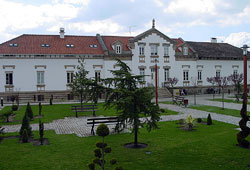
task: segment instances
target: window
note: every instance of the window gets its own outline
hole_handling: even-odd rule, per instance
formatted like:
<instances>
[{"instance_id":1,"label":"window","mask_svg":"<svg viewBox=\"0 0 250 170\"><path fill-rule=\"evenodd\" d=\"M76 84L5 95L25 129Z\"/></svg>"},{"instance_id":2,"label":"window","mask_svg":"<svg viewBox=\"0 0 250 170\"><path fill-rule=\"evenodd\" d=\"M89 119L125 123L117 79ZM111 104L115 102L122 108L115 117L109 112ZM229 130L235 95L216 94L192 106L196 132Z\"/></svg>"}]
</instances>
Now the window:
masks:
<instances>
[{"instance_id":1,"label":"window","mask_svg":"<svg viewBox=\"0 0 250 170\"><path fill-rule=\"evenodd\" d=\"M169 56L164 56L164 61L165 63L169 63Z\"/></svg>"},{"instance_id":2,"label":"window","mask_svg":"<svg viewBox=\"0 0 250 170\"><path fill-rule=\"evenodd\" d=\"M139 56L139 62L144 63L145 63L145 56Z\"/></svg>"},{"instance_id":3,"label":"window","mask_svg":"<svg viewBox=\"0 0 250 170\"><path fill-rule=\"evenodd\" d=\"M88 45L92 48L96 48L99 47L95 44Z\"/></svg>"},{"instance_id":4,"label":"window","mask_svg":"<svg viewBox=\"0 0 250 170\"><path fill-rule=\"evenodd\" d=\"M198 71L198 80L202 80L202 71Z\"/></svg>"},{"instance_id":5,"label":"window","mask_svg":"<svg viewBox=\"0 0 250 170\"><path fill-rule=\"evenodd\" d=\"M116 54L121 54L121 45L116 45Z\"/></svg>"},{"instance_id":6,"label":"window","mask_svg":"<svg viewBox=\"0 0 250 170\"><path fill-rule=\"evenodd\" d=\"M165 45L164 48L164 56L169 56L169 46Z\"/></svg>"},{"instance_id":7,"label":"window","mask_svg":"<svg viewBox=\"0 0 250 170\"><path fill-rule=\"evenodd\" d=\"M183 79L184 81L188 81L189 79L188 71L183 71Z\"/></svg>"},{"instance_id":8,"label":"window","mask_svg":"<svg viewBox=\"0 0 250 170\"><path fill-rule=\"evenodd\" d=\"M13 85L13 73L11 72L6 72L6 85Z\"/></svg>"},{"instance_id":9,"label":"window","mask_svg":"<svg viewBox=\"0 0 250 170\"><path fill-rule=\"evenodd\" d=\"M188 55L188 47L184 47L183 52L184 55Z\"/></svg>"},{"instance_id":10,"label":"window","mask_svg":"<svg viewBox=\"0 0 250 170\"><path fill-rule=\"evenodd\" d=\"M216 70L216 77L220 77L220 70Z\"/></svg>"},{"instance_id":11,"label":"window","mask_svg":"<svg viewBox=\"0 0 250 170\"><path fill-rule=\"evenodd\" d=\"M76 47L72 44L67 44L66 47L69 48L73 48Z\"/></svg>"},{"instance_id":12,"label":"window","mask_svg":"<svg viewBox=\"0 0 250 170\"><path fill-rule=\"evenodd\" d=\"M237 70L233 70L233 75L236 80L238 75L238 74Z\"/></svg>"},{"instance_id":13,"label":"window","mask_svg":"<svg viewBox=\"0 0 250 170\"><path fill-rule=\"evenodd\" d=\"M47 48L51 46L48 44L41 44L41 47L47 47Z\"/></svg>"},{"instance_id":14,"label":"window","mask_svg":"<svg viewBox=\"0 0 250 170\"><path fill-rule=\"evenodd\" d=\"M72 72L67 72L67 83L72 83L73 81L74 73Z\"/></svg>"},{"instance_id":15,"label":"window","mask_svg":"<svg viewBox=\"0 0 250 170\"><path fill-rule=\"evenodd\" d=\"M95 71L95 80L98 82L102 81L101 80L101 72L99 71Z\"/></svg>"},{"instance_id":16,"label":"window","mask_svg":"<svg viewBox=\"0 0 250 170\"><path fill-rule=\"evenodd\" d=\"M16 43L12 43L14 44L10 43L9 46L10 47L18 47L18 44Z\"/></svg>"},{"instance_id":17,"label":"window","mask_svg":"<svg viewBox=\"0 0 250 170\"><path fill-rule=\"evenodd\" d=\"M151 57L151 63L159 63L159 61L158 57Z\"/></svg>"},{"instance_id":18,"label":"window","mask_svg":"<svg viewBox=\"0 0 250 170\"><path fill-rule=\"evenodd\" d=\"M145 76L145 69L144 68L140 68L140 75L143 75L144 76L143 78L142 76L141 81L145 81L145 78L144 74Z\"/></svg>"},{"instance_id":19,"label":"window","mask_svg":"<svg viewBox=\"0 0 250 170\"><path fill-rule=\"evenodd\" d=\"M169 70L170 69L166 68L164 70L164 81L167 82L170 76L169 75Z\"/></svg>"},{"instance_id":20,"label":"window","mask_svg":"<svg viewBox=\"0 0 250 170\"><path fill-rule=\"evenodd\" d=\"M156 45L151 45L151 55L158 55L158 46Z\"/></svg>"},{"instance_id":21,"label":"window","mask_svg":"<svg viewBox=\"0 0 250 170\"><path fill-rule=\"evenodd\" d=\"M44 71L38 71L37 74L37 84L40 85L44 85Z\"/></svg>"},{"instance_id":22,"label":"window","mask_svg":"<svg viewBox=\"0 0 250 170\"><path fill-rule=\"evenodd\" d=\"M139 46L139 55L144 55L144 45L142 44L140 45Z\"/></svg>"}]
</instances>

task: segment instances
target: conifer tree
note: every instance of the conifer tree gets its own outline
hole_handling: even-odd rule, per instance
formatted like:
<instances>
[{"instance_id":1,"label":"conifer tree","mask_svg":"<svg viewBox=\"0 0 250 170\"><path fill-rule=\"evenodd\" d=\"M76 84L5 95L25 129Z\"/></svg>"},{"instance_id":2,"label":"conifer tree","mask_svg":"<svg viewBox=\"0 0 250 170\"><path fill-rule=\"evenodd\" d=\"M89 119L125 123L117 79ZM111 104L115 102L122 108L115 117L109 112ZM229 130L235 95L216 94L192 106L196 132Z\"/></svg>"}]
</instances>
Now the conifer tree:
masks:
<instances>
[{"instance_id":1,"label":"conifer tree","mask_svg":"<svg viewBox=\"0 0 250 170\"><path fill-rule=\"evenodd\" d=\"M28 103L26 109L27 116L28 116L30 120L33 120L34 116L33 118L33 112L29 102Z\"/></svg>"},{"instance_id":2,"label":"conifer tree","mask_svg":"<svg viewBox=\"0 0 250 170\"><path fill-rule=\"evenodd\" d=\"M137 146L138 144L138 132L140 127L146 124L147 130L149 131L153 128L157 128L157 121L159 121L159 107L152 102L153 95L152 94L152 89L147 87L139 88L139 84L142 80L143 75L132 75L130 68L123 62L117 58L117 65L121 68L118 70L112 70L111 72L114 76L114 78L110 78L105 81L111 88L107 88L106 103L106 108L115 107L117 110L119 115L118 118L119 124L118 122L118 127L122 129L124 127L125 121L132 125L132 131L134 134L134 145ZM149 117L142 121L139 116L142 115L145 117Z\"/></svg>"},{"instance_id":3,"label":"conifer tree","mask_svg":"<svg viewBox=\"0 0 250 170\"><path fill-rule=\"evenodd\" d=\"M41 122L41 120L39 120L39 129L40 141L41 145L43 145L43 141L44 129L44 123Z\"/></svg>"},{"instance_id":4,"label":"conifer tree","mask_svg":"<svg viewBox=\"0 0 250 170\"><path fill-rule=\"evenodd\" d=\"M32 127L31 129L29 122L29 119L27 115L27 114L26 112L23 118L22 123L22 124L21 128L19 132L20 136L24 135L23 134L24 129L26 129L28 136L31 137L32 135L32 130L31 132Z\"/></svg>"},{"instance_id":5,"label":"conifer tree","mask_svg":"<svg viewBox=\"0 0 250 170\"><path fill-rule=\"evenodd\" d=\"M212 125L212 119L210 114L208 114L207 121L207 125Z\"/></svg>"},{"instance_id":6,"label":"conifer tree","mask_svg":"<svg viewBox=\"0 0 250 170\"><path fill-rule=\"evenodd\" d=\"M21 138L23 143L27 143L29 138L28 133L26 129L24 129L22 133L22 134Z\"/></svg>"},{"instance_id":7,"label":"conifer tree","mask_svg":"<svg viewBox=\"0 0 250 170\"><path fill-rule=\"evenodd\" d=\"M40 101L39 103L39 116L41 116L42 110L42 106Z\"/></svg>"}]
</instances>

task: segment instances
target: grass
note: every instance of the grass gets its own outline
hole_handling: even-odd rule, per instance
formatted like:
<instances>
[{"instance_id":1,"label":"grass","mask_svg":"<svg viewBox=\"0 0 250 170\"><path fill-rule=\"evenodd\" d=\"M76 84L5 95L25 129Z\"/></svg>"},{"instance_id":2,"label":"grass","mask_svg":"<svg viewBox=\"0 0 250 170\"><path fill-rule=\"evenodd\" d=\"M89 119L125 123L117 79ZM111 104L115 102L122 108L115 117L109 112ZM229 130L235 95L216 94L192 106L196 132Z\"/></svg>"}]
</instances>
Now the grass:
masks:
<instances>
[{"instance_id":1,"label":"grass","mask_svg":"<svg viewBox=\"0 0 250 170\"><path fill-rule=\"evenodd\" d=\"M159 122L159 129L154 130L149 133L144 129L140 129L139 142L147 143L148 147L144 149L138 149L136 150L124 148L124 144L133 141L133 135L129 134L118 134L105 137L105 140L112 149L112 153L107 155L107 159L114 158L118 159L118 164L122 166L126 170L152 170L183 169L187 170L200 169L246 169L250 162L250 151L236 146L236 134L239 132L233 129L237 126L213 121L214 125L210 126L202 124L196 124L196 131L184 131L178 128L177 122ZM1 154L0 155L0 169L22 170L45 169L56 170L60 169L81 170L88 170L87 164L94 159L93 151L95 148L95 143L102 140L100 137L94 137L80 138L74 135L56 135L54 131L45 131L45 137L49 139L51 145L43 146L34 146L30 143L26 144L18 144L17 139L5 139L0 145ZM38 138L38 132L35 132L35 137ZM151 151L149 155L144 152Z\"/></svg>"},{"instance_id":2,"label":"grass","mask_svg":"<svg viewBox=\"0 0 250 170\"><path fill-rule=\"evenodd\" d=\"M233 109L229 109L225 108L223 109L220 107L213 106L203 105L190 105L189 108L196 109L196 110L200 110L204 111L217 113L220 114L233 116L237 117L241 117L240 115L240 111L238 110ZM248 114L250 113L249 111Z\"/></svg>"},{"instance_id":3,"label":"grass","mask_svg":"<svg viewBox=\"0 0 250 170\"><path fill-rule=\"evenodd\" d=\"M77 105L75 104L55 104L51 105L42 105L42 114L44 116L40 119L45 123L51 122L54 120L58 119L62 119L65 117L75 117L75 112L72 112L71 107L73 105ZM20 106L19 110L14 112L15 114L14 122L11 122L7 123L2 121L1 120L0 125L4 125L21 124L22 119L24 115L26 108L26 106ZM116 112L115 108L105 109L104 107L104 103L99 103L98 106L98 110L95 114L98 116L117 116L117 112ZM31 107L33 111L34 116L38 116L38 105L31 105ZM160 114L162 115L179 114L176 112L165 109L165 112ZM77 114L79 115L77 116L92 116L93 112L81 112ZM11 109L11 106L6 106L8 107L4 107L4 109L0 110L0 115L7 111ZM39 123L39 119L35 119L29 123Z\"/></svg>"},{"instance_id":4,"label":"grass","mask_svg":"<svg viewBox=\"0 0 250 170\"><path fill-rule=\"evenodd\" d=\"M231 103L242 104L242 101L240 101L238 102L232 99L224 99L224 102ZM217 98L215 99L210 99L208 100L213 101L222 102L222 99L221 98ZM250 104L249 101L248 104Z\"/></svg>"}]
</instances>

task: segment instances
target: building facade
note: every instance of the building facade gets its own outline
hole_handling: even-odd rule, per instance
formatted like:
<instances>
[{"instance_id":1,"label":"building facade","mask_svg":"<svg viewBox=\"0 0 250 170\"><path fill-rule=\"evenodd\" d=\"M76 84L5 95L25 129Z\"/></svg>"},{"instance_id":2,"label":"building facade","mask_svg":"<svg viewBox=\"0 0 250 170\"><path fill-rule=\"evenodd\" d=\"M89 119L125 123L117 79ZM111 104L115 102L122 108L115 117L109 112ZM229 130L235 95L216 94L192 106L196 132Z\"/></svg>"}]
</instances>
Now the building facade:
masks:
<instances>
[{"instance_id":1,"label":"building facade","mask_svg":"<svg viewBox=\"0 0 250 170\"><path fill-rule=\"evenodd\" d=\"M5 101L9 101L11 95L18 93L23 99L37 101L46 98L58 98L59 100L72 99L68 85L72 81L74 73L78 64L78 58L84 58L85 67L89 72L88 77L107 78L112 76L110 70L119 69L116 65L115 57L126 62L131 69L133 74L140 75L145 75L145 82L142 86L155 86L155 66L157 63L158 73L158 87L164 87L168 85L168 78L177 77L179 81L176 86L180 88L191 87L196 83L201 87L205 87L211 85L206 81L207 77L218 76L227 76L234 73L242 73L243 68L242 53L242 49L233 46L226 43L217 43L215 39L210 42L195 42L185 41L180 38L176 39L170 38L156 29L153 22L152 28L135 37L115 36L102 36L98 34L95 36L74 36L66 35L62 27L59 35L29 35L25 34L8 41L4 43L0 44L0 97L3 97Z\"/></svg>"}]
</instances>

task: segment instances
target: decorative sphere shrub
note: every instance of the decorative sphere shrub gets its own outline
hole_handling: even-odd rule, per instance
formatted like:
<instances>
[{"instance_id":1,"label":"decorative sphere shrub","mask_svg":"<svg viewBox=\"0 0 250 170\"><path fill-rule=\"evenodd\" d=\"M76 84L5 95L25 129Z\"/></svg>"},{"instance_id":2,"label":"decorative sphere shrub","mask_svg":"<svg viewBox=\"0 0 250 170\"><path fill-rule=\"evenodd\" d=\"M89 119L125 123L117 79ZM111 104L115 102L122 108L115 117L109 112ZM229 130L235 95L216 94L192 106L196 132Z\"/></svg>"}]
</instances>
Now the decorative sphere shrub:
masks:
<instances>
[{"instance_id":1,"label":"decorative sphere shrub","mask_svg":"<svg viewBox=\"0 0 250 170\"><path fill-rule=\"evenodd\" d=\"M97 129L96 132L97 135L100 136L104 137L109 135L109 127L108 129L107 125L103 124L100 124Z\"/></svg>"},{"instance_id":2,"label":"decorative sphere shrub","mask_svg":"<svg viewBox=\"0 0 250 170\"><path fill-rule=\"evenodd\" d=\"M16 105L12 105L12 111L17 111L18 110L18 106Z\"/></svg>"}]
</instances>

